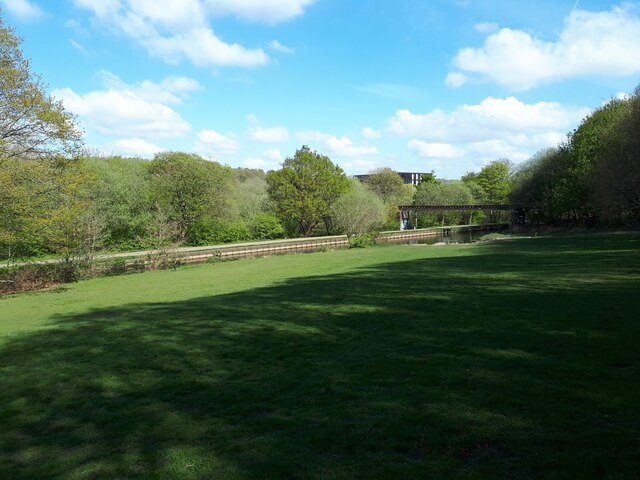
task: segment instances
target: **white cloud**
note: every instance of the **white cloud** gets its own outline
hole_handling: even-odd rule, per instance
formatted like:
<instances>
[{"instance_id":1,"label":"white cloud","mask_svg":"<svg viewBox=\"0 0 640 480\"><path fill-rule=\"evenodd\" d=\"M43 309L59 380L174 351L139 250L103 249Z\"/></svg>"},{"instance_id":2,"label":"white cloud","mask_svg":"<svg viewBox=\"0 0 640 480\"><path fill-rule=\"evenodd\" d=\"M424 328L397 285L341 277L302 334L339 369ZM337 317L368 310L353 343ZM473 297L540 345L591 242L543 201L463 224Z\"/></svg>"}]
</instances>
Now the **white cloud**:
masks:
<instances>
[{"instance_id":1,"label":"white cloud","mask_svg":"<svg viewBox=\"0 0 640 480\"><path fill-rule=\"evenodd\" d=\"M450 144L444 143L429 143L418 140L412 140L407 143L407 148L420 158L430 158L449 159L460 158L464 153L463 151Z\"/></svg>"},{"instance_id":2,"label":"white cloud","mask_svg":"<svg viewBox=\"0 0 640 480\"><path fill-rule=\"evenodd\" d=\"M400 110L388 121L388 130L392 133L434 142L454 143L480 141L517 133L535 134L567 129L573 126L590 112L588 108L567 107L555 102L540 102L529 104L523 102L514 97L500 98L487 97L478 105L463 105L450 112L437 109L427 114L415 114L408 110Z\"/></svg>"},{"instance_id":3,"label":"white cloud","mask_svg":"<svg viewBox=\"0 0 640 480\"><path fill-rule=\"evenodd\" d=\"M261 121L255 114L249 114L246 116L247 122L251 125L258 125L262 122Z\"/></svg>"},{"instance_id":4,"label":"white cloud","mask_svg":"<svg viewBox=\"0 0 640 480\"><path fill-rule=\"evenodd\" d=\"M295 53L295 50L282 44L278 41L274 40L269 43L269 47L273 50L283 53L291 54Z\"/></svg>"},{"instance_id":5,"label":"white cloud","mask_svg":"<svg viewBox=\"0 0 640 480\"><path fill-rule=\"evenodd\" d=\"M463 85L468 82L468 77L460 72L451 72L447 74L445 82L446 85L453 88L457 88Z\"/></svg>"},{"instance_id":6,"label":"white cloud","mask_svg":"<svg viewBox=\"0 0 640 480\"><path fill-rule=\"evenodd\" d=\"M265 159L253 157L249 157L251 158L248 158L243 161L243 165L248 168L257 169L264 169L267 167L268 163Z\"/></svg>"},{"instance_id":7,"label":"white cloud","mask_svg":"<svg viewBox=\"0 0 640 480\"><path fill-rule=\"evenodd\" d=\"M250 127L249 133L251 140L266 143L278 143L287 141L289 138L289 132L287 128L279 126L278 127L266 128L260 126Z\"/></svg>"},{"instance_id":8,"label":"white cloud","mask_svg":"<svg viewBox=\"0 0 640 480\"><path fill-rule=\"evenodd\" d=\"M381 137L381 132L372 128L368 127L366 127L362 129L362 134L365 139L376 139Z\"/></svg>"},{"instance_id":9,"label":"white cloud","mask_svg":"<svg viewBox=\"0 0 640 480\"><path fill-rule=\"evenodd\" d=\"M361 156L374 155L378 153L378 149L376 147L366 146L355 146L349 138L345 137L338 138L333 135L325 140L324 144L331 154L341 157L357 157Z\"/></svg>"},{"instance_id":10,"label":"white cloud","mask_svg":"<svg viewBox=\"0 0 640 480\"><path fill-rule=\"evenodd\" d=\"M277 149L269 149L265 151L264 150L263 155L264 157L270 160L282 160L282 153Z\"/></svg>"},{"instance_id":11,"label":"white cloud","mask_svg":"<svg viewBox=\"0 0 640 480\"><path fill-rule=\"evenodd\" d=\"M238 43L230 43L220 38L209 23L209 17L234 16L243 20L264 23L276 23L288 20L304 13L304 8L315 0L272 0L268 2L261 0L131 0L126 1L112 0L73 0L77 7L91 11L97 20L118 34L123 34L145 48L150 55L164 60L169 63L177 63L185 59L199 67L223 66L236 67L257 67L269 64L269 58L262 48L248 48ZM288 53L292 50L274 40L269 46L279 51Z\"/></svg>"},{"instance_id":12,"label":"white cloud","mask_svg":"<svg viewBox=\"0 0 640 480\"><path fill-rule=\"evenodd\" d=\"M222 134L213 130L202 130L198 133L196 143L194 149L197 153L209 158L213 158L217 156L224 155L233 154L239 151L240 147L239 143L229 135Z\"/></svg>"},{"instance_id":13,"label":"white cloud","mask_svg":"<svg viewBox=\"0 0 640 480\"><path fill-rule=\"evenodd\" d=\"M74 48L83 53L87 53L86 49L80 44L72 39L71 38L70 43Z\"/></svg>"},{"instance_id":14,"label":"white cloud","mask_svg":"<svg viewBox=\"0 0 640 480\"><path fill-rule=\"evenodd\" d=\"M305 7L309 6L315 2L315 0L271 0L267 1L263 0L206 0L204 3L208 11L217 16L232 15L244 20L261 23L268 23L273 24L292 19L304 13Z\"/></svg>"},{"instance_id":15,"label":"white cloud","mask_svg":"<svg viewBox=\"0 0 640 480\"><path fill-rule=\"evenodd\" d=\"M565 20L563 29L556 41L550 42L539 39L524 31L504 28L488 37L481 48L466 48L459 51L453 61L454 66L460 71L476 75L479 80L494 82L513 90L527 90L542 84L580 76L592 75L615 76L636 76L640 74L640 18L637 12L637 7L630 3L625 3L608 11L593 12L582 10L573 10ZM459 86L468 80L461 77L448 77L448 85Z\"/></svg>"},{"instance_id":16,"label":"white cloud","mask_svg":"<svg viewBox=\"0 0 640 480\"><path fill-rule=\"evenodd\" d=\"M493 33L499 30L499 26L497 23L487 22L481 22L483 23L478 23L474 25L475 30L481 33Z\"/></svg>"},{"instance_id":17,"label":"white cloud","mask_svg":"<svg viewBox=\"0 0 640 480\"><path fill-rule=\"evenodd\" d=\"M84 126L95 130L104 135L117 137L132 136L138 138L162 138L181 137L191 129L189 123L184 120L180 114L168 106L159 102L148 100L130 90L110 89L90 92L85 94L78 94L68 87L51 92L53 96L62 101L67 109L77 115Z\"/></svg>"},{"instance_id":18,"label":"white cloud","mask_svg":"<svg viewBox=\"0 0 640 480\"><path fill-rule=\"evenodd\" d=\"M363 173L368 172L374 169L379 166L377 162L368 160L356 159L342 164L343 168L353 173Z\"/></svg>"},{"instance_id":19,"label":"white cloud","mask_svg":"<svg viewBox=\"0 0 640 480\"><path fill-rule=\"evenodd\" d=\"M452 111L434 110L425 114L415 114L408 110L400 110L388 121L388 131L397 135L408 137L407 149L415 157L426 161L427 168L436 168L440 175L459 175L472 168L478 168L489 161L504 157L517 162L525 160L539 150L556 146L566 138L565 134L589 113L590 109L564 106L554 102L525 103L513 97L498 99L490 97L475 105L462 105Z\"/></svg>"},{"instance_id":20,"label":"white cloud","mask_svg":"<svg viewBox=\"0 0 640 480\"><path fill-rule=\"evenodd\" d=\"M125 91L130 92L138 97L148 101L172 104L180 104L188 92L196 91L203 88L196 80L186 77L179 77L171 76L164 79L158 84L148 80L141 81L133 85L127 84L114 74L104 70L98 72L104 86L109 89Z\"/></svg>"},{"instance_id":21,"label":"white cloud","mask_svg":"<svg viewBox=\"0 0 640 480\"><path fill-rule=\"evenodd\" d=\"M305 142L316 142L320 143L325 151L330 155L341 157L356 157L374 155L379 153L377 148L372 146L355 146L350 138L344 136L339 138L329 134L317 131L301 131L296 134L298 139Z\"/></svg>"},{"instance_id":22,"label":"white cloud","mask_svg":"<svg viewBox=\"0 0 640 480\"><path fill-rule=\"evenodd\" d=\"M45 14L41 8L28 0L0 0L0 4L13 15L23 20L34 20L43 17Z\"/></svg>"},{"instance_id":23,"label":"white cloud","mask_svg":"<svg viewBox=\"0 0 640 480\"><path fill-rule=\"evenodd\" d=\"M191 127L180 115L167 104L179 104L188 93L201 88L199 82L186 77L168 77L157 83L147 80L131 85L124 82L112 72L104 71L97 72L105 88L80 95L69 88L54 91L53 95L64 102L66 108L78 116L83 125L104 135L117 137L158 138L180 137L187 133Z\"/></svg>"},{"instance_id":24,"label":"white cloud","mask_svg":"<svg viewBox=\"0 0 640 480\"><path fill-rule=\"evenodd\" d=\"M131 138L129 139L121 139L114 142L112 150L114 154L126 156L134 156L144 158L152 158L155 154L167 150L157 145L146 141L147 140L136 138Z\"/></svg>"},{"instance_id":25,"label":"white cloud","mask_svg":"<svg viewBox=\"0 0 640 480\"><path fill-rule=\"evenodd\" d=\"M270 60L262 49L248 49L237 43L230 44L219 39L211 29L202 27L166 37L155 34L139 39L140 43L145 47L152 56L159 57L170 63L177 63L185 57L197 67L217 66L254 67L266 65Z\"/></svg>"}]
</instances>

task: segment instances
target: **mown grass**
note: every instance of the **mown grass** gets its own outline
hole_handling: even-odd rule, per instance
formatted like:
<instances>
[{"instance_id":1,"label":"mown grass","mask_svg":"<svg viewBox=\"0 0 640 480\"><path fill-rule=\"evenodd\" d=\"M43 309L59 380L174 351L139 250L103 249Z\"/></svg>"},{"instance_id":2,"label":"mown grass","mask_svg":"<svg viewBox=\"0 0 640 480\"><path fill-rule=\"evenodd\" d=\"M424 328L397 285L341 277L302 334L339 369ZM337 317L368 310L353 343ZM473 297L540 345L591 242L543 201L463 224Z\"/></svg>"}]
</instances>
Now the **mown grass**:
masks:
<instances>
[{"instance_id":1,"label":"mown grass","mask_svg":"<svg viewBox=\"0 0 640 480\"><path fill-rule=\"evenodd\" d=\"M0 478L15 479L406 479L410 478L511 479L639 479L640 467L640 235L583 235L534 238L447 247L395 246L247 260L81 282L60 290L0 299Z\"/></svg>"}]
</instances>

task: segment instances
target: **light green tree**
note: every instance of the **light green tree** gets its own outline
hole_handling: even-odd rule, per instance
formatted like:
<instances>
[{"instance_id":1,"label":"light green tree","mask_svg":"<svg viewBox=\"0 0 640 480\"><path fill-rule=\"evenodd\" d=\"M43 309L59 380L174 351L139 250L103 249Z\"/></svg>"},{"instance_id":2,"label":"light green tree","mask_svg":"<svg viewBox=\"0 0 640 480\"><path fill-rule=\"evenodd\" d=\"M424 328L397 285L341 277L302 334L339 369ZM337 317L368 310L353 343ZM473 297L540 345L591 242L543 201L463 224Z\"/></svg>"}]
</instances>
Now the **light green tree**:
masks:
<instances>
[{"instance_id":1,"label":"light green tree","mask_svg":"<svg viewBox=\"0 0 640 480\"><path fill-rule=\"evenodd\" d=\"M267 174L268 194L274 210L289 232L293 234L310 235L320 223L324 223L327 234L331 229L331 218L330 213L331 207L337 198L349 188L349 181L341 168L333 163L328 157L311 150L307 146L303 146L294 156L286 159L281 170L272 171Z\"/></svg>"},{"instance_id":2,"label":"light green tree","mask_svg":"<svg viewBox=\"0 0 640 480\"><path fill-rule=\"evenodd\" d=\"M29 60L24 58L20 49L21 39L0 19L0 159L15 157L30 159L57 156L68 158L76 156L81 148L81 133L75 124L73 116L65 110L61 102L56 101L46 92L41 78L30 70Z\"/></svg>"},{"instance_id":3,"label":"light green tree","mask_svg":"<svg viewBox=\"0 0 640 480\"><path fill-rule=\"evenodd\" d=\"M385 221L385 205L381 198L373 192L366 188L357 180L353 180L350 189L345 193L340 196L332 206L332 213L335 223L342 232L346 233L348 237L359 235L372 232L382 227Z\"/></svg>"},{"instance_id":4,"label":"light green tree","mask_svg":"<svg viewBox=\"0 0 640 480\"><path fill-rule=\"evenodd\" d=\"M231 198L232 175L230 168L224 167L217 163L205 160L197 155L180 152L164 152L155 155L154 160L150 162L149 169L152 201L175 222L177 230L177 241L184 241L188 234L190 229L197 228L198 223L205 221L213 222L226 220Z\"/></svg>"}]
</instances>

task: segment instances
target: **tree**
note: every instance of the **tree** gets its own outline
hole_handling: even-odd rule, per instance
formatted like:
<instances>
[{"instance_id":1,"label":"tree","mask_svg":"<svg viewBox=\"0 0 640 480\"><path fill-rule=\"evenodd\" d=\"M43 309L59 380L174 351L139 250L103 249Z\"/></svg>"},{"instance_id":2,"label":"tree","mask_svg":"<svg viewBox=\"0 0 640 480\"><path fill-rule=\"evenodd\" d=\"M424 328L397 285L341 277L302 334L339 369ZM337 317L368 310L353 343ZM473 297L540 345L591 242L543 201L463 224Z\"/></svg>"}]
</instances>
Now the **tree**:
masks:
<instances>
[{"instance_id":1,"label":"tree","mask_svg":"<svg viewBox=\"0 0 640 480\"><path fill-rule=\"evenodd\" d=\"M178 240L183 242L191 228L198 222L204 220L225 220L227 207L230 201L231 175L231 169L214 162L206 161L197 155L178 152L164 152L155 155L154 159L149 165L152 198L155 203L168 213L170 218L177 226Z\"/></svg>"},{"instance_id":2,"label":"tree","mask_svg":"<svg viewBox=\"0 0 640 480\"><path fill-rule=\"evenodd\" d=\"M438 181L436 182L423 182L417 187L414 199L414 205L466 205L472 203L473 197L469 188L463 181ZM419 215L421 226L431 226L439 224L459 224L463 219L463 212L453 211L444 211L440 212L421 212Z\"/></svg>"},{"instance_id":3,"label":"tree","mask_svg":"<svg viewBox=\"0 0 640 480\"><path fill-rule=\"evenodd\" d=\"M477 174L473 178L476 183L480 186L482 193L482 201L491 204L500 204L505 202L508 198L511 189L510 180L510 176L513 169L512 163L506 159L492 161L487 165Z\"/></svg>"},{"instance_id":4,"label":"tree","mask_svg":"<svg viewBox=\"0 0 640 480\"><path fill-rule=\"evenodd\" d=\"M153 206L151 199L150 184L146 160L117 157L91 158L87 159L89 168L97 176L97 187L94 192L95 208L104 219L104 242L108 247L123 248L143 248L147 246L148 234L152 224L152 214Z\"/></svg>"},{"instance_id":5,"label":"tree","mask_svg":"<svg viewBox=\"0 0 640 480\"><path fill-rule=\"evenodd\" d=\"M364 185L370 190L379 196L385 203L389 203L390 201L399 197L402 191L404 183L401 177L393 170L387 167L375 170L369 173L368 177L363 181Z\"/></svg>"},{"instance_id":6,"label":"tree","mask_svg":"<svg viewBox=\"0 0 640 480\"><path fill-rule=\"evenodd\" d=\"M323 221L328 232L331 226L330 209L334 201L349 188L349 181L341 168L331 162L328 157L310 150L308 146L304 146L291 157L284 161L282 169L267 173L268 194L277 215L290 233L308 236Z\"/></svg>"},{"instance_id":7,"label":"tree","mask_svg":"<svg viewBox=\"0 0 640 480\"><path fill-rule=\"evenodd\" d=\"M332 215L338 227L350 237L370 232L382 226L385 220L385 206L381 198L377 195L363 186L358 180L354 180L350 189L336 200L332 208Z\"/></svg>"},{"instance_id":8,"label":"tree","mask_svg":"<svg viewBox=\"0 0 640 480\"><path fill-rule=\"evenodd\" d=\"M45 88L39 76L31 72L29 61L24 58L20 49L21 39L0 19L0 160L12 157L27 159L60 156L69 158L78 155L81 145L81 135L74 122L74 117L65 110L61 102L57 102L45 92Z\"/></svg>"}]
</instances>

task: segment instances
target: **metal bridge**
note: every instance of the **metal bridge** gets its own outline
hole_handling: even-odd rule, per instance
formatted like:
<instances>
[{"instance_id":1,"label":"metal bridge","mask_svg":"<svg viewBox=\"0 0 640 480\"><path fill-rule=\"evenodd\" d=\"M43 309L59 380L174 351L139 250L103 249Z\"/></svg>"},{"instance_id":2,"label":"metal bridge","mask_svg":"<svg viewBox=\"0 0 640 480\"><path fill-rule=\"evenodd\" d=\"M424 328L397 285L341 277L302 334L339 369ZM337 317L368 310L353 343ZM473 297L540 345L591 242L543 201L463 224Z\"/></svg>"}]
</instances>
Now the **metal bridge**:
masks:
<instances>
[{"instance_id":1,"label":"metal bridge","mask_svg":"<svg viewBox=\"0 0 640 480\"><path fill-rule=\"evenodd\" d=\"M409 211L449 211L453 210L462 211L475 211L479 210L486 211L511 211L511 225L524 225L526 221L526 213L530 208L522 205L504 204L467 204L463 205L407 205L399 206L400 218L400 229L405 231L409 218Z\"/></svg>"}]
</instances>

